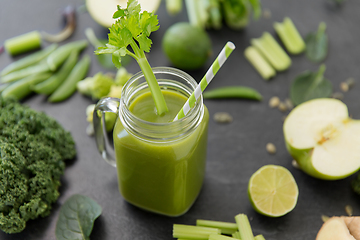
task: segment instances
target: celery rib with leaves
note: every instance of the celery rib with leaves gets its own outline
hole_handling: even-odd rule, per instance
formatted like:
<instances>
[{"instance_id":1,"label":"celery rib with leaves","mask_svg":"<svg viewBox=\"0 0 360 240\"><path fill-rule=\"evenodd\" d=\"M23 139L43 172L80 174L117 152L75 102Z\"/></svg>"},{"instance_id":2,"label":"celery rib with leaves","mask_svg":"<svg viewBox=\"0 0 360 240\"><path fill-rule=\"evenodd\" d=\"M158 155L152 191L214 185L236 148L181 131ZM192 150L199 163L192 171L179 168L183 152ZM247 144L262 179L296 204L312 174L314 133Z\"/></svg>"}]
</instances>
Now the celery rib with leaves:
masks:
<instances>
[{"instance_id":1,"label":"celery rib with leaves","mask_svg":"<svg viewBox=\"0 0 360 240\"><path fill-rule=\"evenodd\" d=\"M127 4L127 8L123 9L119 6L113 16L116 21L112 26L108 35L109 41L105 47L98 48L95 52L97 54L112 54L112 58L113 62L117 68L121 68L121 57L128 55L134 58L139 65L149 86L158 114L161 115L165 114L168 110L166 103L152 69L145 55L145 52L149 52L152 44L151 40L149 37L151 33L159 29L157 15L145 11L141 13L141 7L136 0L129 0ZM128 47L132 50L131 52Z\"/></svg>"}]
</instances>

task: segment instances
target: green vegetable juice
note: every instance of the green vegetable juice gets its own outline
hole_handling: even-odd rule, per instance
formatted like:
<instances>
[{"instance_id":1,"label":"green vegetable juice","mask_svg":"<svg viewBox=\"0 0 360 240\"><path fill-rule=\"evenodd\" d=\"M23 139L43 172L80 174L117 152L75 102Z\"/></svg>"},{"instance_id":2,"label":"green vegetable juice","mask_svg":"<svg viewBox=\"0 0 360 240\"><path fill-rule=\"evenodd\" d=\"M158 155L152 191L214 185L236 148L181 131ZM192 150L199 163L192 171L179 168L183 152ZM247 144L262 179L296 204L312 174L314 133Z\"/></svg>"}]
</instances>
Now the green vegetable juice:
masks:
<instances>
[{"instance_id":1,"label":"green vegetable juice","mask_svg":"<svg viewBox=\"0 0 360 240\"><path fill-rule=\"evenodd\" d=\"M177 137L169 139L163 140L157 137L143 137L136 132L131 131L118 119L115 126L113 136L119 182L119 188L122 195L127 201L143 209L170 216L178 216L186 212L191 206L197 197L201 188L203 181L205 169L207 142L207 133L209 114L205 104L201 110L202 116L194 128L187 132L182 132L181 128L173 129L171 124L164 129L169 132L178 131ZM187 99L184 95L178 92L170 90L162 90L166 102L169 110L163 117L156 114L156 109L150 92L144 92L138 95L133 101L129 103L128 109L137 117L143 120L157 124L164 124L172 122L178 112L185 103Z\"/></svg>"}]
</instances>

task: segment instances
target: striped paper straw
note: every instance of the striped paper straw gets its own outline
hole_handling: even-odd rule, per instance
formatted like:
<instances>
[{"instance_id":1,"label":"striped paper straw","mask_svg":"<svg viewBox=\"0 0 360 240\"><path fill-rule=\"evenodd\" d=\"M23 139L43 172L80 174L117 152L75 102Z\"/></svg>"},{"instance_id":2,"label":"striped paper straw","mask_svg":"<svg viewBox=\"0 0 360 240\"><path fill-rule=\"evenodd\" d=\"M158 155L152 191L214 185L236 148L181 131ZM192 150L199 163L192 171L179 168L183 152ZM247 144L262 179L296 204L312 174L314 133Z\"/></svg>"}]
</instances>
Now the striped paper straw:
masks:
<instances>
[{"instance_id":1,"label":"striped paper straw","mask_svg":"<svg viewBox=\"0 0 360 240\"><path fill-rule=\"evenodd\" d=\"M224 63L235 48L235 45L231 42L227 42L227 43L221 51L220 53L198 85L195 90L191 95L177 115L173 121L175 121L184 117L190 110L195 104L197 100L201 95L202 93L211 81L220 68Z\"/></svg>"}]
</instances>

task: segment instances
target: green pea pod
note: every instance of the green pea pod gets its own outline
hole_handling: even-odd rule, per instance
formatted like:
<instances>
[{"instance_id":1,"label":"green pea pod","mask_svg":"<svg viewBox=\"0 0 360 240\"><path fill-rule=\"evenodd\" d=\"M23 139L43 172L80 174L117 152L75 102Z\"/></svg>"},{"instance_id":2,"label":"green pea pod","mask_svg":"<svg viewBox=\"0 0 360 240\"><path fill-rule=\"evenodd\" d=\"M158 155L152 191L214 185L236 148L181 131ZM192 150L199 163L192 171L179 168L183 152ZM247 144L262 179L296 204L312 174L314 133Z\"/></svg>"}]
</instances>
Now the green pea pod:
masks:
<instances>
[{"instance_id":1,"label":"green pea pod","mask_svg":"<svg viewBox=\"0 0 360 240\"><path fill-rule=\"evenodd\" d=\"M14 97L18 100L20 100L27 96L32 92L31 87L31 86L43 81L47 79L51 76L51 73L38 73L24 78L11 84L2 91L1 96L4 98Z\"/></svg>"},{"instance_id":2,"label":"green pea pod","mask_svg":"<svg viewBox=\"0 0 360 240\"><path fill-rule=\"evenodd\" d=\"M10 84L11 83L2 83L4 84L0 84L0 93L4 91Z\"/></svg>"},{"instance_id":3,"label":"green pea pod","mask_svg":"<svg viewBox=\"0 0 360 240\"><path fill-rule=\"evenodd\" d=\"M53 44L46 48L29 55L25 57L10 64L1 71L0 76L4 76L12 72L28 67L39 62L46 57L57 48L58 44Z\"/></svg>"},{"instance_id":4,"label":"green pea pod","mask_svg":"<svg viewBox=\"0 0 360 240\"><path fill-rule=\"evenodd\" d=\"M260 101L262 98L261 94L256 90L252 88L248 87L240 86L230 86L226 87L222 87L206 91L202 94L205 99L211 99L232 98L242 98L256 100Z\"/></svg>"},{"instance_id":5,"label":"green pea pod","mask_svg":"<svg viewBox=\"0 0 360 240\"><path fill-rule=\"evenodd\" d=\"M54 71L67 59L71 52L76 51L80 51L86 47L88 43L87 40L80 40L78 41L72 42L67 44L60 47L50 54L47 58L47 63L49 67L52 71Z\"/></svg>"},{"instance_id":6,"label":"green pea pod","mask_svg":"<svg viewBox=\"0 0 360 240\"><path fill-rule=\"evenodd\" d=\"M17 71L12 72L4 76L0 79L0 82L3 83L13 82L26 77L39 73L50 72L50 69L46 62L41 62L41 63L24 68Z\"/></svg>"},{"instance_id":7,"label":"green pea pod","mask_svg":"<svg viewBox=\"0 0 360 240\"><path fill-rule=\"evenodd\" d=\"M78 55L79 55L78 51L73 51L65 62L60 68L57 72L48 79L34 86L33 89L36 93L41 94L49 95L51 94L57 89L70 73L76 64L78 59Z\"/></svg>"},{"instance_id":8,"label":"green pea pod","mask_svg":"<svg viewBox=\"0 0 360 240\"><path fill-rule=\"evenodd\" d=\"M70 97L76 90L76 86L77 82L85 78L90 64L90 57L86 55L78 62L72 70L69 75L66 79L55 91L49 98L48 101L51 102L59 102L64 100Z\"/></svg>"}]
</instances>

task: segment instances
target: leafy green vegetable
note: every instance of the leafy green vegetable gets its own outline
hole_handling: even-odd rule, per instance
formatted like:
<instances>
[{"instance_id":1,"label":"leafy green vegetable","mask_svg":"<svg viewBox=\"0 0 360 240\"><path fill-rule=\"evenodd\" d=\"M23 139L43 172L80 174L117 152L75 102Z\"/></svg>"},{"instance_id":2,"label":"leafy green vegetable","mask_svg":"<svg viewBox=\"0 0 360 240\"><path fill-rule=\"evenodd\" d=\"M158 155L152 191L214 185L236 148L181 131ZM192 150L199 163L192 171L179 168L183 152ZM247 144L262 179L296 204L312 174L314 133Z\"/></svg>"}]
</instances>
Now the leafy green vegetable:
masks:
<instances>
[{"instance_id":1,"label":"leafy green vegetable","mask_svg":"<svg viewBox=\"0 0 360 240\"><path fill-rule=\"evenodd\" d=\"M257 19L260 17L261 13L261 5L259 0L224 0L222 3L223 9L223 13L226 24L231 28L236 29L241 29L247 26L248 24L251 9L253 10L254 14L254 18Z\"/></svg>"},{"instance_id":2,"label":"leafy green vegetable","mask_svg":"<svg viewBox=\"0 0 360 240\"><path fill-rule=\"evenodd\" d=\"M145 55L145 52L149 52L152 44L151 40L149 37L151 33L158 30L159 28L157 16L146 11L140 13L141 9L140 4L135 0L129 0L126 9L122 9L118 5L118 10L114 13L113 18L118 20L109 28L110 32L108 36L109 41L106 47L101 47L94 52L97 54L112 54L112 58L113 62L118 69L122 66L121 57L129 55L137 61L143 73L148 84L153 97L158 114L161 115L168 111L166 103L154 74L149 64ZM132 52L127 48L129 45L133 52Z\"/></svg>"},{"instance_id":3,"label":"leafy green vegetable","mask_svg":"<svg viewBox=\"0 0 360 240\"><path fill-rule=\"evenodd\" d=\"M85 34L87 38L91 44L96 49L100 47L105 47L107 42L107 39L98 39L95 34L93 30L94 29L88 28L85 30ZM109 69L111 69L115 68L114 64L112 61L112 56L110 55L96 55L97 57L98 62L100 63L102 67ZM122 65L124 66L130 62L131 60L132 59L128 56L126 56L121 58Z\"/></svg>"},{"instance_id":4,"label":"leafy green vegetable","mask_svg":"<svg viewBox=\"0 0 360 240\"><path fill-rule=\"evenodd\" d=\"M111 86L115 84L114 80L110 77L99 72L92 77L88 77L83 80L79 81L77 84L77 89L80 93L91 97L96 100L101 98L107 95L110 91Z\"/></svg>"},{"instance_id":5,"label":"leafy green vegetable","mask_svg":"<svg viewBox=\"0 0 360 240\"><path fill-rule=\"evenodd\" d=\"M49 215L52 207L51 204L55 202L59 196L60 178L63 174L65 166L64 160L74 158L76 154L75 145L71 134L63 129L61 125L44 113L38 112L11 99L4 100L0 97L0 229L7 233L17 233L22 231L25 227L28 220Z\"/></svg>"},{"instance_id":6,"label":"leafy green vegetable","mask_svg":"<svg viewBox=\"0 0 360 240\"><path fill-rule=\"evenodd\" d=\"M89 240L89 237L93 228L94 221L101 215L102 210L101 206L92 199L86 196L77 194L70 197L63 205L60 210L59 217L56 226L56 240Z\"/></svg>"},{"instance_id":7,"label":"leafy green vegetable","mask_svg":"<svg viewBox=\"0 0 360 240\"><path fill-rule=\"evenodd\" d=\"M126 82L131 78L133 74L129 73L128 72L124 67L120 67L122 68L119 68L116 74L115 81L116 85L120 85L121 86L125 85Z\"/></svg>"},{"instance_id":8,"label":"leafy green vegetable","mask_svg":"<svg viewBox=\"0 0 360 240\"><path fill-rule=\"evenodd\" d=\"M326 29L326 24L323 22L321 22L316 33L311 33L307 35L305 39L306 45L306 55L308 59L312 61L317 63L321 62L326 58L328 51L328 37L325 31Z\"/></svg>"},{"instance_id":9,"label":"leafy green vegetable","mask_svg":"<svg viewBox=\"0 0 360 240\"><path fill-rule=\"evenodd\" d=\"M91 97L92 99L97 100L103 97L109 96L110 97L116 97L120 99L122 86L129 80L132 75L128 73L124 67L121 67L118 71L116 75L115 79L108 75L101 72L97 73L92 77L88 77L81 81L77 82L77 89L80 93Z\"/></svg>"},{"instance_id":10,"label":"leafy green vegetable","mask_svg":"<svg viewBox=\"0 0 360 240\"><path fill-rule=\"evenodd\" d=\"M308 71L298 76L292 84L290 92L290 97L292 101L296 106L306 101L317 98L325 98L329 97L332 93L332 85L330 81L323 76L326 68L325 65L321 65L318 72L312 72Z\"/></svg>"}]
</instances>

